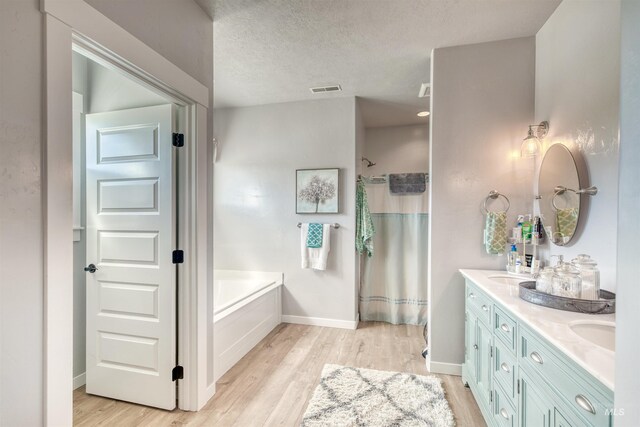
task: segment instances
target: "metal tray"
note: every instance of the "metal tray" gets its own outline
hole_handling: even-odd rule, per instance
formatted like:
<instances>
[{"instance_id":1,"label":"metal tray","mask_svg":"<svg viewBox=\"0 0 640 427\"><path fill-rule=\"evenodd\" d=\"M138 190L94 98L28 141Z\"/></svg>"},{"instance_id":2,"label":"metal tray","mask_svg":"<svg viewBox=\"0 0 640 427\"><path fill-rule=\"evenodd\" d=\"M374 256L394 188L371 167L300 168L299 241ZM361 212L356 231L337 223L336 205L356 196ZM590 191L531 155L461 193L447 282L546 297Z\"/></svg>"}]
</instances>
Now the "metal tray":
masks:
<instances>
[{"instance_id":1,"label":"metal tray","mask_svg":"<svg viewBox=\"0 0 640 427\"><path fill-rule=\"evenodd\" d=\"M526 281L519 284L519 294L520 298L528 302L539 305L555 309L590 314L608 314L615 313L615 294L605 290L600 290L600 300L587 300L570 298L552 295L535 290L536 281Z\"/></svg>"}]
</instances>

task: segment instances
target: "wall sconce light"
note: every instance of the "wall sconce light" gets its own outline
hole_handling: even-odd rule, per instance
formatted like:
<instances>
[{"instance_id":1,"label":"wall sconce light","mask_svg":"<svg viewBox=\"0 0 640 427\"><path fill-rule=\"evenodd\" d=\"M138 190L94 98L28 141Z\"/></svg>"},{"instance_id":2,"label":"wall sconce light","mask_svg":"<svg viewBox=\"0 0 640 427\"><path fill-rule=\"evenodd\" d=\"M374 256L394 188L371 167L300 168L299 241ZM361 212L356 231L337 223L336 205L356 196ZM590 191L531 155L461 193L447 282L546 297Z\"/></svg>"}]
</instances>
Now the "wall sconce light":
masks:
<instances>
[{"instance_id":1,"label":"wall sconce light","mask_svg":"<svg viewBox=\"0 0 640 427\"><path fill-rule=\"evenodd\" d=\"M523 141L521 145L521 157L534 157L541 153L541 144L540 139L545 137L548 133L549 128L549 124L546 120L537 125L529 125L528 133L526 138ZM534 134L533 130L533 126L537 128Z\"/></svg>"}]
</instances>

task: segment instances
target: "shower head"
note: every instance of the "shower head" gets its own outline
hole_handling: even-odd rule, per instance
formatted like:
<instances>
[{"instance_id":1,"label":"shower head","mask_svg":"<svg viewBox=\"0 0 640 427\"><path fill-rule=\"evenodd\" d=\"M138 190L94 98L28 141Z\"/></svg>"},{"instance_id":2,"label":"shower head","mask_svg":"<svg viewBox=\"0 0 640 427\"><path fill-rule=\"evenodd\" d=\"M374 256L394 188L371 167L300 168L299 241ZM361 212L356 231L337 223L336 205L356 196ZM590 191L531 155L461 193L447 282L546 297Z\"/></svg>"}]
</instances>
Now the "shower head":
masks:
<instances>
[{"instance_id":1,"label":"shower head","mask_svg":"<svg viewBox=\"0 0 640 427\"><path fill-rule=\"evenodd\" d=\"M367 167L371 167L376 165L377 164L364 157L362 157L361 161L366 161L367 163Z\"/></svg>"}]
</instances>

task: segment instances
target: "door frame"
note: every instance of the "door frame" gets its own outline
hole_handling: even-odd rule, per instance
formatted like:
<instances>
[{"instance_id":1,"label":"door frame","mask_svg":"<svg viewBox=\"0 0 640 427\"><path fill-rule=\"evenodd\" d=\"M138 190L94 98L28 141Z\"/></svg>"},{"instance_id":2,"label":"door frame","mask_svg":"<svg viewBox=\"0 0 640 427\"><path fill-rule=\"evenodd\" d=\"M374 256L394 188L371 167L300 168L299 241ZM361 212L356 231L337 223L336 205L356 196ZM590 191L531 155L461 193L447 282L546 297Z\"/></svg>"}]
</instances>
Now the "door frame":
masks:
<instances>
[{"instance_id":1,"label":"door frame","mask_svg":"<svg viewBox=\"0 0 640 427\"><path fill-rule=\"evenodd\" d=\"M185 262L179 269L179 362L185 369L185 378L178 382L178 408L185 410L200 410L215 393L209 350L212 344L213 323L208 321L207 304L212 288L208 251L212 236L207 215L210 196L211 147L207 140L207 110L209 106L209 89L203 85L82 0L41 0L45 31L44 55L45 65L44 92L44 135L42 171L44 262L44 424L49 426L72 425L73 415L72 387L73 297L72 152L72 49L104 65L133 79L184 107L184 123L178 123L185 134L185 146L179 160L179 247L185 251Z\"/></svg>"}]
</instances>

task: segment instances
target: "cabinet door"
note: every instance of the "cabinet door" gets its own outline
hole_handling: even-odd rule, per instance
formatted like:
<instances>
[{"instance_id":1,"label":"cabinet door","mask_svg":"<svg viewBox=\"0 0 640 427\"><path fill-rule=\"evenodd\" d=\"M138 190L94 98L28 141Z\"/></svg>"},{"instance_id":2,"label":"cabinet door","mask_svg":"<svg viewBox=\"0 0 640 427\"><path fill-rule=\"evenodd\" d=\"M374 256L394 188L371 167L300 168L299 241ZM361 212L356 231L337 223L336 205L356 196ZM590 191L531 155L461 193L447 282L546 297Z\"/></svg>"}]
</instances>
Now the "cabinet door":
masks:
<instances>
[{"instance_id":1,"label":"cabinet door","mask_svg":"<svg viewBox=\"0 0 640 427\"><path fill-rule=\"evenodd\" d=\"M491 355L492 351L492 339L491 330L479 320L477 322L476 334L478 347L477 354L477 381L479 393L480 393L488 405L490 402L491 385L492 371Z\"/></svg>"},{"instance_id":2,"label":"cabinet door","mask_svg":"<svg viewBox=\"0 0 640 427\"><path fill-rule=\"evenodd\" d=\"M550 427L551 423L551 407L532 383L527 376L522 375L520 379L521 388L520 393L520 408L519 412L520 422L520 427Z\"/></svg>"},{"instance_id":3,"label":"cabinet door","mask_svg":"<svg viewBox=\"0 0 640 427\"><path fill-rule=\"evenodd\" d=\"M554 427L572 427L572 426L566 419L558 409L559 408L555 408L554 413Z\"/></svg>"},{"instance_id":4,"label":"cabinet door","mask_svg":"<svg viewBox=\"0 0 640 427\"><path fill-rule=\"evenodd\" d=\"M478 349L476 332L477 326L477 318L471 311L467 311L465 321L465 349L466 347L465 362L469 373L471 377L470 380L476 383L478 374L477 358Z\"/></svg>"}]
</instances>

